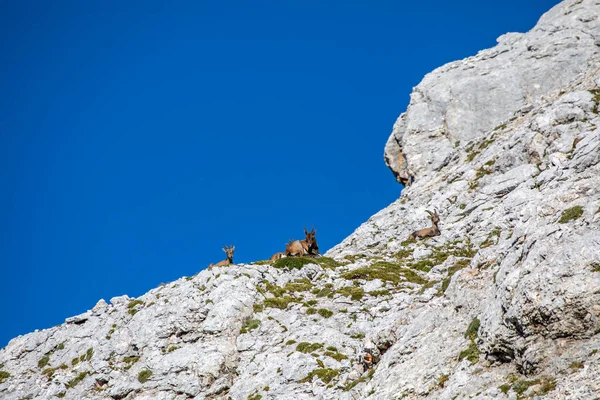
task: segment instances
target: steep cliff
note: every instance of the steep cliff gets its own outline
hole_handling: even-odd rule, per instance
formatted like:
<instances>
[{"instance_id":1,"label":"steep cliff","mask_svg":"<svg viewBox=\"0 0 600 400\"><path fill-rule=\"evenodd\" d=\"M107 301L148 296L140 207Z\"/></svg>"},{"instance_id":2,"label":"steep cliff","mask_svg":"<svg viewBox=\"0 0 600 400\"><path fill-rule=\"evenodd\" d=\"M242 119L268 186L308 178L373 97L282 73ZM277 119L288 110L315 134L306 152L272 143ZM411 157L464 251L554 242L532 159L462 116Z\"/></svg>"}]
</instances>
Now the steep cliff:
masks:
<instances>
[{"instance_id":1,"label":"steep cliff","mask_svg":"<svg viewBox=\"0 0 600 400\"><path fill-rule=\"evenodd\" d=\"M386 161L399 180L408 184L400 199L375 215L320 259L293 258L206 270L155 289L135 300L123 296L100 302L87 313L69 319L62 325L16 338L0 351L0 398L5 399L229 399L525 399L593 399L600 396L600 112L600 3L591 0L562 2L544 15L531 33L502 35L496 47L437 69L415 88L408 110L399 117L385 151ZM441 235L422 240L407 240L411 232L429 225L427 210L439 210Z\"/></svg>"}]
</instances>

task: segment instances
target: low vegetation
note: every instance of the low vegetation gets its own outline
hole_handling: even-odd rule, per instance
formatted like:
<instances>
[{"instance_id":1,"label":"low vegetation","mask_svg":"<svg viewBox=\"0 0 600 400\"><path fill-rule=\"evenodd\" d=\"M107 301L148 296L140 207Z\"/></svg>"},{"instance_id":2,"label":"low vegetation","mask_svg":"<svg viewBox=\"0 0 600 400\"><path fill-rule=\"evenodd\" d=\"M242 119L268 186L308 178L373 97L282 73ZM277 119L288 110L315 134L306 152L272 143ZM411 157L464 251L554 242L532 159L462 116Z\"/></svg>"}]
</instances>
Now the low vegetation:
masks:
<instances>
[{"instance_id":1,"label":"low vegetation","mask_svg":"<svg viewBox=\"0 0 600 400\"><path fill-rule=\"evenodd\" d=\"M499 388L505 395L511 390L517 394L517 400L531 398L545 395L552 391L556 388L556 380L553 378L545 376L532 380L519 379L517 375L510 375L508 378L509 382L500 386ZM530 395L525 394L532 386L538 386L534 392Z\"/></svg>"},{"instance_id":2,"label":"low vegetation","mask_svg":"<svg viewBox=\"0 0 600 400\"><path fill-rule=\"evenodd\" d=\"M6 371L0 370L0 384L1 384L12 375Z\"/></svg>"},{"instance_id":3,"label":"low vegetation","mask_svg":"<svg viewBox=\"0 0 600 400\"><path fill-rule=\"evenodd\" d=\"M339 375L340 371L336 369L324 368L320 368L312 371L307 376L300 381L304 383L307 382L311 382L315 376L319 378L323 383L328 384L333 379Z\"/></svg>"},{"instance_id":4,"label":"low vegetation","mask_svg":"<svg viewBox=\"0 0 600 400\"><path fill-rule=\"evenodd\" d=\"M322 317L325 318L329 318L334 314L333 311L327 309L321 308L316 312Z\"/></svg>"},{"instance_id":5,"label":"low vegetation","mask_svg":"<svg viewBox=\"0 0 600 400\"><path fill-rule=\"evenodd\" d=\"M146 369L141 371L140 371L138 375L138 380L140 383L144 383L148 381L152 375L152 371Z\"/></svg>"},{"instance_id":6,"label":"low vegetation","mask_svg":"<svg viewBox=\"0 0 600 400\"><path fill-rule=\"evenodd\" d=\"M273 267L277 268L296 269L300 269L306 265L311 264L315 264L320 265L322 268L333 269L337 268L343 264L341 264L333 259L328 257L285 257L277 260L273 263Z\"/></svg>"},{"instance_id":7,"label":"low vegetation","mask_svg":"<svg viewBox=\"0 0 600 400\"><path fill-rule=\"evenodd\" d=\"M261 322L260 320L256 319L250 319L245 322L240 331L241 334L244 334L256 329L260 326Z\"/></svg>"},{"instance_id":8,"label":"low vegetation","mask_svg":"<svg viewBox=\"0 0 600 400\"><path fill-rule=\"evenodd\" d=\"M363 288L352 286L347 286L349 287L344 287L339 289L334 292L349 298L354 301L359 301L363 298L365 293Z\"/></svg>"},{"instance_id":9,"label":"low vegetation","mask_svg":"<svg viewBox=\"0 0 600 400\"><path fill-rule=\"evenodd\" d=\"M69 389L74 387L82 381L89 373L88 371L84 371L84 372L79 373L75 378L69 381L65 384L66 388Z\"/></svg>"},{"instance_id":10,"label":"low vegetation","mask_svg":"<svg viewBox=\"0 0 600 400\"><path fill-rule=\"evenodd\" d=\"M560 218L558 222L562 224L574 220L578 219L583 213L583 208L580 206L574 206L563 211Z\"/></svg>"},{"instance_id":11,"label":"low vegetation","mask_svg":"<svg viewBox=\"0 0 600 400\"><path fill-rule=\"evenodd\" d=\"M128 307L128 313L133 316L134 315L140 310L135 306L142 305L145 303L141 300L137 299L129 302Z\"/></svg>"},{"instance_id":12,"label":"low vegetation","mask_svg":"<svg viewBox=\"0 0 600 400\"><path fill-rule=\"evenodd\" d=\"M377 279L397 285L401 283L408 282L423 284L428 281L410 269L406 268L394 263L383 261L377 261L369 267L358 268L347 272L341 275L342 278L349 280L363 279L369 281Z\"/></svg>"},{"instance_id":13,"label":"low vegetation","mask_svg":"<svg viewBox=\"0 0 600 400\"><path fill-rule=\"evenodd\" d=\"M459 354L459 360L467 359L469 361L473 364L478 362L480 353L475 341L477 338L477 333L480 326L480 322L478 318L474 318L469 325L465 332L464 337L470 340L469 346Z\"/></svg>"},{"instance_id":14,"label":"low vegetation","mask_svg":"<svg viewBox=\"0 0 600 400\"><path fill-rule=\"evenodd\" d=\"M304 353L311 353L323 348L324 344L320 343L300 342L296 347L296 351Z\"/></svg>"}]
</instances>

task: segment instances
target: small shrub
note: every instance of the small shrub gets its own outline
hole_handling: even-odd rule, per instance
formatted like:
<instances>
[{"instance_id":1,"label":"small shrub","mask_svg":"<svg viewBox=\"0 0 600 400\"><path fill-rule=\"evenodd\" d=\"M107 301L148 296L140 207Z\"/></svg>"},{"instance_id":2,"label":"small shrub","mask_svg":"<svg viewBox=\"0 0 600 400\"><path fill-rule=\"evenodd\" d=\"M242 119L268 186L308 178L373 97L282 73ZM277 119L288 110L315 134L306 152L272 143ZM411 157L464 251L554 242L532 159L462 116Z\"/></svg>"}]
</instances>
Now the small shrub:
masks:
<instances>
[{"instance_id":1,"label":"small shrub","mask_svg":"<svg viewBox=\"0 0 600 400\"><path fill-rule=\"evenodd\" d=\"M365 335L361 333L359 333L351 335L351 338L356 339L364 339Z\"/></svg>"},{"instance_id":2,"label":"small shrub","mask_svg":"<svg viewBox=\"0 0 600 400\"><path fill-rule=\"evenodd\" d=\"M148 381L152 375L152 371L146 369L141 371L140 371L138 375L138 380L140 383L144 383Z\"/></svg>"},{"instance_id":3,"label":"small shrub","mask_svg":"<svg viewBox=\"0 0 600 400\"><path fill-rule=\"evenodd\" d=\"M296 341L292 339L293 340L288 340L286 343L286 345L292 345L296 343Z\"/></svg>"},{"instance_id":4,"label":"small shrub","mask_svg":"<svg viewBox=\"0 0 600 400\"><path fill-rule=\"evenodd\" d=\"M309 315L313 315L317 313L317 309L310 307L308 309L307 307L306 314Z\"/></svg>"},{"instance_id":5,"label":"small shrub","mask_svg":"<svg viewBox=\"0 0 600 400\"><path fill-rule=\"evenodd\" d=\"M583 208L580 206L574 206L563 211L561 215L561 217L558 222L562 224L562 223L566 223L572 220L578 219L583 213Z\"/></svg>"},{"instance_id":6,"label":"small shrub","mask_svg":"<svg viewBox=\"0 0 600 400\"><path fill-rule=\"evenodd\" d=\"M258 394L259 393L253 393L255 394L248 395L247 400L258 400L262 399L262 395Z\"/></svg>"}]
</instances>

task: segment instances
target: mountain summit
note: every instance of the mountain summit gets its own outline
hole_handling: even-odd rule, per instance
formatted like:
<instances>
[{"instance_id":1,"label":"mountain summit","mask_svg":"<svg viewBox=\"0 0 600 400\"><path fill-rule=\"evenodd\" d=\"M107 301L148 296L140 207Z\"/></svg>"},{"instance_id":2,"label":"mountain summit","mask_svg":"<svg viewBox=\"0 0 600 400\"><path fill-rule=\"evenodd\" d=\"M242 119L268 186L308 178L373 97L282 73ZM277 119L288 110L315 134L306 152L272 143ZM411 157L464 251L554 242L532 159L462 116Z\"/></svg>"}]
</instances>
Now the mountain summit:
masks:
<instances>
[{"instance_id":1,"label":"mountain summit","mask_svg":"<svg viewBox=\"0 0 600 400\"><path fill-rule=\"evenodd\" d=\"M399 117L385 149L385 159L398 181L407 186L398 200L369 219L341 243L319 258L290 257L272 261L214 267L159 287L138 298L115 297L55 327L17 337L0 351L0 399L250 399L599 399L600 392L600 4L594 0L566 0L548 11L530 32L503 34L495 47L434 70L414 89L408 110ZM431 226L427 235L411 233Z\"/></svg>"}]
</instances>

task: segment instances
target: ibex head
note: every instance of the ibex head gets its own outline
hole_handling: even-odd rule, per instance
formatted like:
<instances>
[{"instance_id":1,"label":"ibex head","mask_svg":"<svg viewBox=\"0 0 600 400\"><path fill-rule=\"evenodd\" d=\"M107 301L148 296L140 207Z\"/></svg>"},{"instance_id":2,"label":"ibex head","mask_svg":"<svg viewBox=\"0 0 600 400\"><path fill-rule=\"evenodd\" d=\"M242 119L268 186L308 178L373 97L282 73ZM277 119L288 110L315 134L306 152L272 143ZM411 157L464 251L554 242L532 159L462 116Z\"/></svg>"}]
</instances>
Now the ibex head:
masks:
<instances>
[{"instance_id":1,"label":"ibex head","mask_svg":"<svg viewBox=\"0 0 600 400\"><path fill-rule=\"evenodd\" d=\"M235 247L233 245L229 247L226 245L224 245L224 247L222 250L226 253L227 257L230 261L234 259L233 258Z\"/></svg>"},{"instance_id":2,"label":"ibex head","mask_svg":"<svg viewBox=\"0 0 600 400\"><path fill-rule=\"evenodd\" d=\"M434 213L431 212L427 210L426 211L430 216L431 222L432 220L433 225L437 225L440 221L440 218L438 213L436 209L434 209Z\"/></svg>"},{"instance_id":3,"label":"ibex head","mask_svg":"<svg viewBox=\"0 0 600 400\"><path fill-rule=\"evenodd\" d=\"M319 250L318 245L316 239L316 231L313 225L313 227L309 233L305 226L304 230L306 238L306 242L308 245L308 254L315 255L319 254Z\"/></svg>"}]
</instances>

